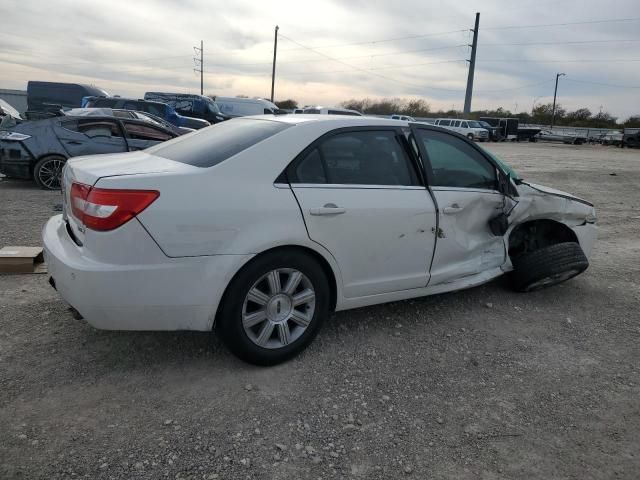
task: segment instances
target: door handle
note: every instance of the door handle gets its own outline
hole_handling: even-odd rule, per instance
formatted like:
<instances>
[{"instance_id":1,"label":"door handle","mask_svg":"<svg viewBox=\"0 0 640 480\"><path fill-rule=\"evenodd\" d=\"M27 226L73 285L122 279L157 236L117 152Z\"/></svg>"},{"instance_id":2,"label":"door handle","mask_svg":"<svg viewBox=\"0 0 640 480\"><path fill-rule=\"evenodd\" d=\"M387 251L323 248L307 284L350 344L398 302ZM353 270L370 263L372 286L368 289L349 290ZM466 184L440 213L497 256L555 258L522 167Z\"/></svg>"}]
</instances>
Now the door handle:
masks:
<instances>
[{"instance_id":1,"label":"door handle","mask_svg":"<svg viewBox=\"0 0 640 480\"><path fill-rule=\"evenodd\" d=\"M455 203L447 207L444 207L442 211L443 211L444 214L454 214L458 213L463 210L464 207L459 206L457 203Z\"/></svg>"},{"instance_id":2,"label":"door handle","mask_svg":"<svg viewBox=\"0 0 640 480\"><path fill-rule=\"evenodd\" d=\"M326 203L323 207L319 208L314 208L310 209L310 214L315 216L328 215L333 215L344 214L347 210L332 203Z\"/></svg>"}]
</instances>

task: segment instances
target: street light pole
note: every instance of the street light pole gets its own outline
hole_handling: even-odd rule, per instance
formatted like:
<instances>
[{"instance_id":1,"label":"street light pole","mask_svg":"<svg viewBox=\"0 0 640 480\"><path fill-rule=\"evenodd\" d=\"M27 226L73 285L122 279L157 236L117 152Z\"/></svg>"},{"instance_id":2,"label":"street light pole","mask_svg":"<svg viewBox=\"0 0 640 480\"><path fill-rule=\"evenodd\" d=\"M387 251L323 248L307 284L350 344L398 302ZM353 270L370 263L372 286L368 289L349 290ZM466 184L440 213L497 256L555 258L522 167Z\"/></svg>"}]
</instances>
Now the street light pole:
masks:
<instances>
[{"instance_id":1,"label":"street light pole","mask_svg":"<svg viewBox=\"0 0 640 480\"><path fill-rule=\"evenodd\" d=\"M551 128L553 128L555 120L556 101L558 85L558 81L560 76L564 76L567 74L563 73L558 73L556 74L555 87L554 93L553 108L552 113Z\"/></svg>"}]
</instances>

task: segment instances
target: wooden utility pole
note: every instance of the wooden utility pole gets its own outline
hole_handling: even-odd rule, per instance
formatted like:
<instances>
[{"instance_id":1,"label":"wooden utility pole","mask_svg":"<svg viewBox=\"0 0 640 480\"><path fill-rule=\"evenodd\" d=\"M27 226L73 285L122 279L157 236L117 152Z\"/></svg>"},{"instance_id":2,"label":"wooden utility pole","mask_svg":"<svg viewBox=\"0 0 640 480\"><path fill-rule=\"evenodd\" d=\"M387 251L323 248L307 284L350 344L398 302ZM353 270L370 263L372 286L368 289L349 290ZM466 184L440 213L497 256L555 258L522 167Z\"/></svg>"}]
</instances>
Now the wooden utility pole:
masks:
<instances>
[{"instance_id":1,"label":"wooden utility pole","mask_svg":"<svg viewBox=\"0 0 640 480\"><path fill-rule=\"evenodd\" d=\"M477 11L475 21L475 26L473 30L473 41L471 47L471 57L469 61L469 67L468 76L465 99L464 107L463 112L465 116L469 114L471 110L471 103L473 87L474 76L476 56L479 25L480 13Z\"/></svg>"},{"instance_id":2,"label":"wooden utility pole","mask_svg":"<svg viewBox=\"0 0 640 480\"><path fill-rule=\"evenodd\" d=\"M276 66L277 48L278 34L279 27L277 26L275 27L274 42L274 47L273 60L272 71L271 94L270 99L272 103L274 100L275 74L276 68Z\"/></svg>"}]
</instances>

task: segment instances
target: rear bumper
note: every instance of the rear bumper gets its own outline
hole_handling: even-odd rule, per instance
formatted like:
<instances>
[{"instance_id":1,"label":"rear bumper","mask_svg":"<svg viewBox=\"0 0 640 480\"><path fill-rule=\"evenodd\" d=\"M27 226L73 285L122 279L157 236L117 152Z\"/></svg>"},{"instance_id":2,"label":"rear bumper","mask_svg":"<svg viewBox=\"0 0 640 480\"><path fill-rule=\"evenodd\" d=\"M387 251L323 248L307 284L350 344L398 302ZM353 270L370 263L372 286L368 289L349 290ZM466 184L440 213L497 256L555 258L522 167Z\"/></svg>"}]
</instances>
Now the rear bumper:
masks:
<instances>
[{"instance_id":1,"label":"rear bumper","mask_svg":"<svg viewBox=\"0 0 640 480\"><path fill-rule=\"evenodd\" d=\"M96 328L111 330L195 330L206 331L211 329L219 302L230 279L252 255L222 255L202 257L169 258L160 253L157 246L135 218L120 228L140 231L140 242L149 242L148 250L156 249L147 257L138 253L132 262L118 263L101 261L77 246L69 237L65 223L60 215L51 218L42 229L45 260L58 292L90 324ZM122 237L130 238L131 231ZM112 247L118 250L117 240Z\"/></svg>"}]
</instances>

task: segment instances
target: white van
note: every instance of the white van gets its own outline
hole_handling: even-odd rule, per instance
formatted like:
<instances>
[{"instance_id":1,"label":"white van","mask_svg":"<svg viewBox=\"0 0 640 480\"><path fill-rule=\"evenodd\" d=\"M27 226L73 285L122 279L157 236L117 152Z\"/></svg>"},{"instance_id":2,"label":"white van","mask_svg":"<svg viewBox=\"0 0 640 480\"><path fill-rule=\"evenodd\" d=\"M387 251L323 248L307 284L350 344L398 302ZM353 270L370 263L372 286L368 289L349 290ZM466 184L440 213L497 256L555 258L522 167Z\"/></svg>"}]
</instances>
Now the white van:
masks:
<instances>
[{"instance_id":1,"label":"white van","mask_svg":"<svg viewBox=\"0 0 640 480\"><path fill-rule=\"evenodd\" d=\"M404 121L415 122L415 119L412 117L407 115L393 114L390 118L394 120L399 120Z\"/></svg>"},{"instance_id":2,"label":"white van","mask_svg":"<svg viewBox=\"0 0 640 480\"><path fill-rule=\"evenodd\" d=\"M473 120L455 119L444 119L436 119L434 125L449 129L461 134L472 140L477 140L481 142L487 141L489 138L489 132L481 126L479 122Z\"/></svg>"},{"instance_id":3,"label":"white van","mask_svg":"<svg viewBox=\"0 0 640 480\"><path fill-rule=\"evenodd\" d=\"M274 114L279 108L273 103L267 100L259 98L222 97L220 96L215 96L214 101L223 114L233 117L253 115L270 114Z\"/></svg>"},{"instance_id":4,"label":"white van","mask_svg":"<svg viewBox=\"0 0 640 480\"><path fill-rule=\"evenodd\" d=\"M352 110L339 107L328 107L316 106L314 107L305 107L302 113L307 114L321 114L336 115L359 116L363 114L355 110Z\"/></svg>"}]
</instances>

